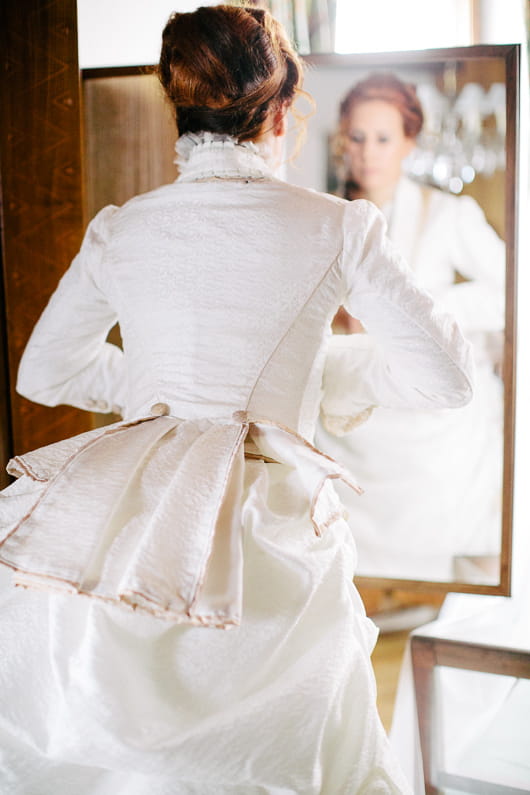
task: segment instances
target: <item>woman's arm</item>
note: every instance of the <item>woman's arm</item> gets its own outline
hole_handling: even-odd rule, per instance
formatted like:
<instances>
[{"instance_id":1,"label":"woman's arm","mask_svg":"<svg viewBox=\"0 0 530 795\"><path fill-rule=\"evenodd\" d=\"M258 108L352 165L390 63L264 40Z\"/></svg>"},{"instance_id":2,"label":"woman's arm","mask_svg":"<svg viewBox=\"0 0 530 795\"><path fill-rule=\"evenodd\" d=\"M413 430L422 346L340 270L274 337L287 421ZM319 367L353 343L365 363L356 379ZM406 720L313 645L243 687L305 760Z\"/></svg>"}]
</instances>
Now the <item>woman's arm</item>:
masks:
<instances>
[{"instance_id":1,"label":"woman's arm","mask_svg":"<svg viewBox=\"0 0 530 795\"><path fill-rule=\"evenodd\" d=\"M505 279L505 245L488 223L482 210L475 200L470 197L451 197L450 212L447 216L446 232L454 268L466 280L448 286L440 296L441 303L447 311L454 314L466 332L485 331L502 331L504 327Z\"/></svg>"},{"instance_id":2,"label":"woman's arm","mask_svg":"<svg viewBox=\"0 0 530 795\"><path fill-rule=\"evenodd\" d=\"M354 334L340 340L338 347L331 349L324 382L336 381L335 391L340 390L344 400L335 400L335 408L353 400L356 409L377 405L392 408L432 409L463 406L470 400L472 393L472 361L470 345L466 342L453 318L437 311L429 295L417 287L405 263L386 235L386 220L371 203L356 201L345 207L345 237L343 259L345 290L344 307L366 328L367 336Z\"/></svg>"},{"instance_id":3,"label":"woman's arm","mask_svg":"<svg viewBox=\"0 0 530 795\"><path fill-rule=\"evenodd\" d=\"M94 279L104 256L109 221L115 209L108 207L101 211L89 225L80 251L61 280L33 331L23 355L18 372L17 391L26 398L50 406L68 404L87 410L122 413L126 391L123 352L116 346L105 342L109 331L118 318Z\"/></svg>"}]
</instances>

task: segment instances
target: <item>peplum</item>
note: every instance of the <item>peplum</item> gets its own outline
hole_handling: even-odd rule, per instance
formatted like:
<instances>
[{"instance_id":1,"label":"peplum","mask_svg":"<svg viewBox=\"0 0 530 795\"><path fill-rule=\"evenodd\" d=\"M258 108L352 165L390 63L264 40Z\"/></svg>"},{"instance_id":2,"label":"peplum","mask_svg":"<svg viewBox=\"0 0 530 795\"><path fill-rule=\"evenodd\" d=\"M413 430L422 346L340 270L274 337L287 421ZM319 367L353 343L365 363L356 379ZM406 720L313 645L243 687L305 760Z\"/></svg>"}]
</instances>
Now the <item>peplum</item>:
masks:
<instances>
[{"instance_id":1,"label":"peplum","mask_svg":"<svg viewBox=\"0 0 530 795\"><path fill-rule=\"evenodd\" d=\"M344 517L334 493L326 488L326 480L339 478L360 493L349 472L294 432L273 422L250 419L245 412L236 412L232 421L182 420L168 416L169 406L157 403L151 416L115 423L17 457L8 464L8 472L21 480L2 494L2 532L0 562L15 570L15 585L47 588L94 597L111 603L122 604L177 623L225 628L240 624L242 607L242 541L240 513L246 457L298 469L307 493L307 510L313 531L319 537L331 523Z\"/></svg>"}]
</instances>

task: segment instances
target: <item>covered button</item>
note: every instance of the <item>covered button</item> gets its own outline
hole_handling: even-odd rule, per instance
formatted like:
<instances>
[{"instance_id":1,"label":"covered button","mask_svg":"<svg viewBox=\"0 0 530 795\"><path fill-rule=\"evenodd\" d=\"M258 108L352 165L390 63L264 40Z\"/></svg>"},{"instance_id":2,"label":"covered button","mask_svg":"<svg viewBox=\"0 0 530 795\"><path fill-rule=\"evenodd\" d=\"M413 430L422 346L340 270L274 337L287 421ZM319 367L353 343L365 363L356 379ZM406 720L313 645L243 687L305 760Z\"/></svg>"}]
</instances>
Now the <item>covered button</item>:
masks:
<instances>
[{"instance_id":1,"label":"covered button","mask_svg":"<svg viewBox=\"0 0 530 795\"><path fill-rule=\"evenodd\" d=\"M151 414L163 416L164 415L169 415L170 411L169 405L165 403L157 403L152 406L150 410Z\"/></svg>"}]
</instances>

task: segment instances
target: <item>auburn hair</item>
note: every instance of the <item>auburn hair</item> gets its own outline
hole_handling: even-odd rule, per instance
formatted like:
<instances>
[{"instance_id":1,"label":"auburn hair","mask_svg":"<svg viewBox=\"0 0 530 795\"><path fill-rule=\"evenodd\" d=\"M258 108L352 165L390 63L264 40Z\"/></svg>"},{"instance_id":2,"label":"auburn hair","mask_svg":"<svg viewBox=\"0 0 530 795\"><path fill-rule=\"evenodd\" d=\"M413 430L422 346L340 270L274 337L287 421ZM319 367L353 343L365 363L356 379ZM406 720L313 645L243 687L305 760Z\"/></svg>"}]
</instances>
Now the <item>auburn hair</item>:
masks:
<instances>
[{"instance_id":1,"label":"auburn hair","mask_svg":"<svg viewBox=\"0 0 530 795\"><path fill-rule=\"evenodd\" d=\"M159 79L174 110L179 135L189 132L208 131L232 135L242 141L257 138L262 133L270 111L291 105L296 94L301 88L303 72L301 63L279 22L264 9L250 6L238 7L221 5L210 7L202 7L191 13L172 13L162 34L162 46L158 72Z\"/></svg>"},{"instance_id":2,"label":"auburn hair","mask_svg":"<svg viewBox=\"0 0 530 795\"><path fill-rule=\"evenodd\" d=\"M379 100L387 102L397 108L402 118L405 137L415 138L422 129L424 118L422 107L416 92L416 87L412 84L405 83L392 73L373 73L352 87L340 104L340 123L341 131L346 133L351 113L355 106L364 102L372 100Z\"/></svg>"}]
</instances>

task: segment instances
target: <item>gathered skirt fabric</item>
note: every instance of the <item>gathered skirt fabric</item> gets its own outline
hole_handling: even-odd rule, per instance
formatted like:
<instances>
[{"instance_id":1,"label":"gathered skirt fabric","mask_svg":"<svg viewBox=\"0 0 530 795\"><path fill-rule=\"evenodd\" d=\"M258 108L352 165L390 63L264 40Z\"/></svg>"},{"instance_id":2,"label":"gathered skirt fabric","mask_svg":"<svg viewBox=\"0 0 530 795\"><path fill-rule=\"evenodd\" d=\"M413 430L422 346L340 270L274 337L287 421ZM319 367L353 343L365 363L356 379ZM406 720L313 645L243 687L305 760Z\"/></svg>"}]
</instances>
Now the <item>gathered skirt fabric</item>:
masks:
<instances>
[{"instance_id":1,"label":"gathered skirt fabric","mask_svg":"<svg viewBox=\"0 0 530 795\"><path fill-rule=\"evenodd\" d=\"M243 546L243 612L240 626L228 630L180 625L82 595L54 594L12 587L8 569L1 567L0 614L3 652L0 661L0 792L5 795L234 795L390 794L410 792L392 755L377 713L370 655L377 634L352 583L356 553L346 521L337 519L320 538L312 530L305 491L298 472L283 465L246 460L242 506ZM24 477L16 483L20 493L43 486Z\"/></svg>"}]
</instances>

